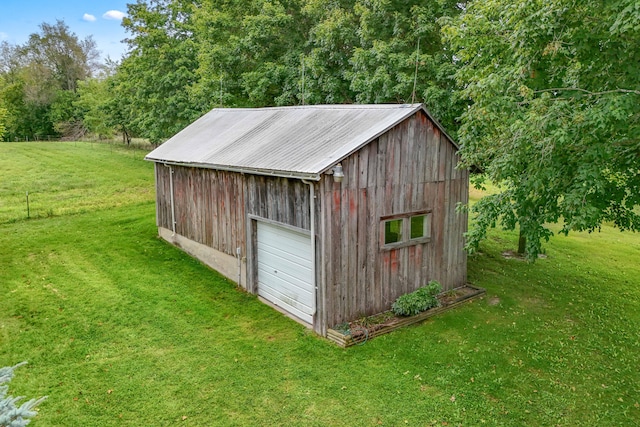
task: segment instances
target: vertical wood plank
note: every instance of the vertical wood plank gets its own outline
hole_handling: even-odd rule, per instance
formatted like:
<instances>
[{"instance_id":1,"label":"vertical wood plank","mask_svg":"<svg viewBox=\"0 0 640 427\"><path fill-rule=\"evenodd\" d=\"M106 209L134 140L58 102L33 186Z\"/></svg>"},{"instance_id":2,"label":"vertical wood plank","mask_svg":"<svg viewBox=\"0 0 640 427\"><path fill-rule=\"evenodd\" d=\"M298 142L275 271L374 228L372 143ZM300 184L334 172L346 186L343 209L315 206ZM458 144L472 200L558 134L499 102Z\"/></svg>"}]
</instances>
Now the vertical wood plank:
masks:
<instances>
[{"instance_id":1,"label":"vertical wood plank","mask_svg":"<svg viewBox=\"0 0 640 427\"><path fill-rule=\"evenodd\" d=\"M368 314L383 311L381 308L381 290L379 278L380 265L379 254L379 215L377 203L377 180L378 145L378 139L369 144L369 151L367 189L367 217L360 220L366 221L365 226L367 232L366 251L366 282L367 286L366 291L366 310Z\"/></svg>"},{"instance_id":2,"label":"vertical wood plank","mask_svg":"<svg viewBox=\"0 0 640 427\"><path fill-rule=\"evenodd\" d=\"M337 297L335 290L335 237L335 230L337 225L334 221L334 214L336 207L334 200L332 187L335 185L330 177L322 181L324 202L323 200L323 218L325 222L324 232L322 236L324 247L324 263L323 268L325 276L325 289L327 326L330 327L337 325L336 313Z\"/></svg>"},{"instance_id":3,"label":"vertical wood plank","mask_svg":"<svg viewBox=\"0 0 640 427\"><path fill-rule=\"evenodd\" d=\"M450 160L447 156L447 148L449 144L441 144L441 133L439 129L434 126L434 142L438 147L438 181L443 182L447 177L446 172L447 164Z\"/></svg>"},{"instance_id":4,"label":"vertical wood plank","mask_svg":"<svg viewBox=\"0 0 640 427\"><path fill-rule=\"evenodd\" d=\"M368 165L369 161L369 153L371 149L371 143L361 149L357 154L358 158L358 183L357 188L362 189L367 188L369 179L368 176L369 169Z\"/></svg>"},{"instance_id":5,"label":"vertical wood plank","mask_svg":"<svg viewBox=\"0 0 640 427\"><path fill-rule=\"evenodd\" d=\"M390 185L391 191L390 195L391 199L391 213L399 213L403 211L402 205L404 201L400 189L404 182L402 177L406 175L406 168L403 167L403 153L404 147L402 135L398 130L398 126L390 131L391 140L393 145L393 160L391 163L391 169L388 176L391 181Z\"/></svg>"},{"instance_id":6,"label":"vertical wood plank","mask_svg":"<svg viewBox=\"0 0 640 427\"><path fill-rule=\"evenodd\" d=\"M212 200L211 205L212 205L211 214L212 214L211 221L214 225L212 229L212 239L213 243L212 247L217 250L221 250L221 235L220 231L221 227L220 220L220 207L221 203L220 188L220 171L212 171L210 178L212 190L210 196Z\"/></svg>"},{"instance_id":7,"label":"vertical wood plank","mask_svg":"<svg viewBox=\"0 0 640 427\"><path fill-rule=\"evenodd\" d=\"M294 214L293 223L297 226L302 228L302 227L306 228L304 222L304 207L302 193L303 187L299 185L295 185L293 194L294 200L294 204L293 208L294 210Z\"/></svg>"},{"instance_id":8,"label":"vertical wood plank","mask_svg":"<svg viewBox=\"0 0 640 427\"><path fill-rule=\"evenodd\" d=\"M427 181L427 175L429 167L428 159L427 155L428 151L427 122L426 116L421 112L417 117L417 126L416 143L417 145L415 157L417 166L417 176L415 177L416 183L423 183Z\"/></svg>"},{"instance_id":9,"label":"vertical wood plank","mask_svg":"<svg viewBox=\"0 0 640 427\"><path fill-rule=\"evenodd\" d=\"M344 321L346 299L348 298L348 290L345 283L346 275L346 260L347 254L345 253L344 242L346 242L347 225L346 218L346 212L348 212L348 207L343 206L349 203L347 202L346 191L342 189L345 183L338 183L333 193L334 197L333 203L336 205L333 218L334 230L333 242L335 254L334 260L335 272L334 285L336 300L336 304L337 318L338 322Z\"/></svg>"},{"instance_id":10,"label":"vertical wood plank","mask_svg":"<svg viewBox=\"0 0 640 427\"><path fill-rule=\"evenodd\" d=\"M379 189L386 187L387 167L387 162L391 159L387 156L388 144L388 134L382 134L378 139L378 145L376 177L376 187ZM381 211L384 212L384 206L381 206ZM383 197L380 197L380 201L382 202Z\"/></svg>"},{"instance_id":11,"label":"vertical wood plank","mask_svg":"<svg viewBox=\"0 0 640 427\"><path fill-rule=\"evenodd\" d=\"M357 263L356 269L357 285L356 300L357 310L366 315L367 311L368 279L367 275L368 265L368 252L367 247L369 231L367 226L368 212L368 194L366 188L357 188L357 213L356 224L357 240L353 250L356 254L355 258Z\"/></svg>"},{"instance_id":12,"label":"vertical wood plank","mask_svg":"<svg viewBox=\"0 0 640 427\"><path fill-rule=\"evenodd\" d=\"M356 154L349 157L349 163L350 174L348 181L347 198L348 196L346 219L347 231L346 242L346 254L342 254L347 260L347 275L343 282L349 291L348 312L357 312L358 308L358 251L357 247L358 237L358 184L359 178L358 174L359 168L359 158Z\"/></svg>"}]
</instances>

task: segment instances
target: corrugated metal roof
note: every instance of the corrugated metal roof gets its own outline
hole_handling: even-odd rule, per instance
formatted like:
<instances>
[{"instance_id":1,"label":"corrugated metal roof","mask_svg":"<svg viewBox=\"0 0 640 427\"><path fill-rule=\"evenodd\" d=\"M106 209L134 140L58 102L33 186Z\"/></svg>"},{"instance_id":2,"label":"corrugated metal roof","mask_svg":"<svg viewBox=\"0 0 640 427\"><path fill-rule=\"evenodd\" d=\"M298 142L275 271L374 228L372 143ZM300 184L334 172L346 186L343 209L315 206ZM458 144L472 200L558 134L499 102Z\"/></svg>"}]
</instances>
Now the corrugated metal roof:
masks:
<instances>
[{"instance_id":1,"label":"corrugated metal roof","mask_svg":"<svg viewBox=\"0 0 640 427\"><path fill-rule=\"evenodd\" d=\"M291 176L318 180L320 175L343 159L420 109L429 115L422 104L389 105L379 104L375 105L321 105L289 107L214 109L200 118L147 155L146 159L151 161L280 176Z\"/></svg>"}]
</instances>

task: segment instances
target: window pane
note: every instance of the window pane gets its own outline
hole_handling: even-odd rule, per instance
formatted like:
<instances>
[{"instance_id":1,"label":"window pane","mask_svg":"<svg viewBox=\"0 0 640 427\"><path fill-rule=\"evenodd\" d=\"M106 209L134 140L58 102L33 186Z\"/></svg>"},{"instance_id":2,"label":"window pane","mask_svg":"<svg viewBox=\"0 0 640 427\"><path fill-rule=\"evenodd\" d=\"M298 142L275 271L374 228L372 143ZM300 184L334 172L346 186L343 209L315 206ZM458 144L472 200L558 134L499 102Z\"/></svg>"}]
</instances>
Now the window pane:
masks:
<instances>
[{"instance_id":1,"label":"window pane","mask_svg":"<svg viewBox=\"0 0 640 427\"><path fill-rule=\"evenodd\" d=\"M385 221L385 241L384 239L385 244L390 244L402 241L402 225L403 219L397 219L395 220L391 220Z\"/></svg>"},{"instance_id":2,"label":"window pane","mask_svg":"<svg viewBox=\"0 0 640 427\"><path fill-rule=\"evenodd\" d=\"M427 237L429 236L429 226L428 215L418 215L410 218L410 239L417 239Z\"/></svg>"}]
</instances>

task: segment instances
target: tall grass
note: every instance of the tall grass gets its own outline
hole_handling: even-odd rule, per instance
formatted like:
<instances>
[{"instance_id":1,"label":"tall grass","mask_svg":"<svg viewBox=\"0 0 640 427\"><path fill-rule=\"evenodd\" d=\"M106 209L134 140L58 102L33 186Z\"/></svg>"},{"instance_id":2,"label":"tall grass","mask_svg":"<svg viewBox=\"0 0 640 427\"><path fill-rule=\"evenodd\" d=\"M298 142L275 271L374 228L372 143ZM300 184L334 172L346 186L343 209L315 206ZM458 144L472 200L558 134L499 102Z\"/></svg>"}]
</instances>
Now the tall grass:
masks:
<instances>
[{"instance_id":1,"label":"tall grass","mask_svg":"<svg viewBox=\"0 0 640 427\"><path fill-rule=\"evenodd\" d=\"M546 257L533 264L501 257L501 251L515 248L516 234L495 231L468 265L471 281L486 288L488 297L413 327L407 328L348 349L340 349L263 304L231 282L155 237L152 166L130 152L80 144L52 144L45 147L30 144L0 145L0 161L24 166L1 172L0 245L0 367L28 360L11 384L11 393L33 397L47 394L34 426L185 425L308 425L315 426L536 425L640 425L640 373L637 367L640 350L640 237L606 228L597 235L580 234L551 240ZM58 194L49 198L54 216L28 220L6 202L28 182L27 158L34 159L39 176L55 175L59 178L41 187L41 194ZM78 209L66 196L79 190L87 179L93 202Z\"/></svg>"}]
</instances>

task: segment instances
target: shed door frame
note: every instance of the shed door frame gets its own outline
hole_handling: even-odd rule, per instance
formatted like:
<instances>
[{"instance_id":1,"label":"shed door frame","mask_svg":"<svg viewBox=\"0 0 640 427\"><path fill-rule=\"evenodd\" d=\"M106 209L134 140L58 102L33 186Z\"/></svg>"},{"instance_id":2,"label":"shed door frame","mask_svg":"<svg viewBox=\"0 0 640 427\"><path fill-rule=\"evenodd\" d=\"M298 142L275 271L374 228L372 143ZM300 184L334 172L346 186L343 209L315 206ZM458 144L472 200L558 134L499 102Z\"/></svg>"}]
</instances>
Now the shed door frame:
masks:
<instances>
[{"instance_id":1,"label":"shed door frame","mask_svg":"<svg viewBox=\"0 0 640 427\"><path fill-rule=\"evenodd\" d=\"M288 230L308 237L310 246L310 261L315 264L314 253L312 246L313 242L310 230L301 228L269 219L253 215L248 215L247 219L248 231L247 254L249 261L247 264L251 270L248 274L248 286L247 290L259 296L258 274L258 223L275 226L286 231ZM311 315L311 322L307 322L299 317L265 298L260 297L263 301L295 320L304 325L309 327L313 327L316 318L318 306L316 278L312 268L312 272L309 276L312 293L313 311Z\"/></svg>"}]
</instances>

